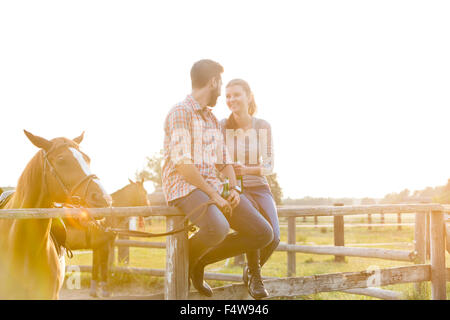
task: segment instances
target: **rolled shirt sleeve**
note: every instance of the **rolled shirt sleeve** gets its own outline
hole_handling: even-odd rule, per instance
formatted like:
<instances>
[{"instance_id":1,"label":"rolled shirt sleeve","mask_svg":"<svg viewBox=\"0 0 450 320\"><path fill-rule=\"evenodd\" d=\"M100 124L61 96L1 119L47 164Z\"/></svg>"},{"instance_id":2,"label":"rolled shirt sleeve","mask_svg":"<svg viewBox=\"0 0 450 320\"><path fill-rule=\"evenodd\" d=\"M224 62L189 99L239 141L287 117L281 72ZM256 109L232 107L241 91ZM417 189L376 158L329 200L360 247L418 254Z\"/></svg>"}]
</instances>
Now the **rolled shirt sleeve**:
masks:
<instances>
[{"instance_id":1,"label":"rolled shirt sleeve","mask_svg":"<svg viewBox=\"0 0 450 320\"><path fill-rule=\"evenodd\" d=\"M170 138L169 144L170 156L170 161L175 165L192 161L191 136L190 119L190 115L186 111L181 108L176 108L168 115L167 122L167 128Z\"/></svg>"}]
</instances>

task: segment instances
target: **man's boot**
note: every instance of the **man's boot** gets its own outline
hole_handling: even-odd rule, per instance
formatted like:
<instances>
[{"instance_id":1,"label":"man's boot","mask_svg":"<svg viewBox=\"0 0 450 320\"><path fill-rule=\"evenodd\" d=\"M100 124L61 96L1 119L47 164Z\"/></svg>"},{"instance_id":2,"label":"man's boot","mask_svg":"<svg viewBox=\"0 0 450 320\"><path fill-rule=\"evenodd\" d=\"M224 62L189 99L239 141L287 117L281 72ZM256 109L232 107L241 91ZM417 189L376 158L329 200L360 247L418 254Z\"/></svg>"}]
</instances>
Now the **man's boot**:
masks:
<instances>
[{"instance_id":1,"label":"man's boot","mask_svg":"<svg viewBox=\"0 0 450 320\"><path fill-rule=\"evenodd\" d=\"M208 297L211 297L213 294L211 287L204 281L204 269L205 265L197 263L190 271L190 278L194 287L196 288L199 293Z\"/></svg>"},{"instance_id":2,"label":"man's boot","mask_svg":"<svg viewBox=\"0 0 450 320\"><path fill-rule=\"evenodd\" d=\"M204 265L198 265L202 255L203 257L210 248L204 246L198 241L196 241L195 237L191 237L188 242L189 244L189 278L193 285L198 291L200 293L211 298L212 294L212 290L208 284L203 280L204 270Z\"/></svg>"}]
</instances>

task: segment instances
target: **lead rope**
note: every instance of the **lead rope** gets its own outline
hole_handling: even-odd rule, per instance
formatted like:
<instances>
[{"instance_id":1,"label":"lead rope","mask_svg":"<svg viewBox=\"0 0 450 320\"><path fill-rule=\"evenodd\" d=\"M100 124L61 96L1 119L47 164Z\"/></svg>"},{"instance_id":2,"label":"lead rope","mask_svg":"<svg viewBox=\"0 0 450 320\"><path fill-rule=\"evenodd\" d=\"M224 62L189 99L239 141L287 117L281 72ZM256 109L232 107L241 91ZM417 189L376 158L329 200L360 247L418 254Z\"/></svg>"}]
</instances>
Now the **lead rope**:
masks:
<instances>
[{"instance_id":1,"label":"lead rope","mask_svg":"<svg viewBox=\"0 0 450 320\"><path fill-rule=\"evenodd\" d=\"M194 232L196 229L194 222L186 226L166 232L162 233L154 233L124 229L116 228L105 227L99 224L97 220L92 216L86 208L82 208L87 212L89 218L94 223L96 227L105 232L112 232L116 234L127 236L140 237L148 237L146 238L165 236L172 235L181 232L185 231L189 231ZM195 208L188 214L184 217L183 221L178 225L182 226L193 214L203 207L203 210L200 214L195 220L199 219L207 212L209 205L217 204L214 201L210 200L201 204ZM229 212L224 213L229 215Z\"/></svg>"},{"instance_id":2,"label":"lead rope","mask_svg":"<svg viewBox=\"0 0 450 320\"><path fill-rule=\"evenodd\" d=\"M194 232L196 229L194 222L190 224L181 228L162 233L154 233L124 229L112 228L107 228L105 229L121 235L137 237L156 237L172 235L181 232L185 231L189 231ZM193 209L190 213L186 215L182 222L178 225L183 225L193 214L203 207L203 210L200 214L195 220L200 219L207 211L209 206L216 203L210 199L209 201L205 202Z\"/></svg>"}]
</instances>

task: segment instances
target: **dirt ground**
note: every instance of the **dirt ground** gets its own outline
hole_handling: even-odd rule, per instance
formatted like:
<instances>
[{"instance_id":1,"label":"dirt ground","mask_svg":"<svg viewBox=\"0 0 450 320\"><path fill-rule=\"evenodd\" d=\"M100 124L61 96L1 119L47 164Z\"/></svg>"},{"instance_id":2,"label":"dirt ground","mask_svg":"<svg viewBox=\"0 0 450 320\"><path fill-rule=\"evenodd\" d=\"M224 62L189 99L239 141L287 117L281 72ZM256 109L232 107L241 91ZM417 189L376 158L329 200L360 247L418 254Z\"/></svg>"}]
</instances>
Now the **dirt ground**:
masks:
<instances>
[{"instance_id":1,"label":"dirt ground","mask_svg":"<svg viewBox=\"0 0 450 320\"><path fill-rule=\"evenodd\" d=\"M73 289L67 289L65 285L61 290L59 298L61 300L153 300L158 299L156 300L164 299L163 293L157 294L154 292L147 291L142 288L115 288L112 292L112 296L108 298L94 298L89 295L89 288Z\"/></svg>"}]
</instances>

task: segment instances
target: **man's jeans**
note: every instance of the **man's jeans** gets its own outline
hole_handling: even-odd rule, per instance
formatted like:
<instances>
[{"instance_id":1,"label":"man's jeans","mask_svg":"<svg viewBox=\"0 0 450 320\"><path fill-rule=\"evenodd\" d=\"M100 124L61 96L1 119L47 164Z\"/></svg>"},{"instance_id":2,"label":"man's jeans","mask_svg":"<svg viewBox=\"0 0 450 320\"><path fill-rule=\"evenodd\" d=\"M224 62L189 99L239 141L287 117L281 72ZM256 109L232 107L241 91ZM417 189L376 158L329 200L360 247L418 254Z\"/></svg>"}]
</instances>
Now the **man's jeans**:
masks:
<instances>
[{"instance_id":1,"label":"man's jeans","mask_svg":"<svg viewBox=\"0 0 450 320\"><path fill-rule=\"evenodd\" d=\"M266 220L262 214L257 211L245 195L241 194L239 205L233 209L231 217L226 218L216 205L210 205L207 211L203 216L199 217L203 210L198 210L190 216L190 220L199 227L199 231L190 238L190 245L193 246L190 250L194 250L202 248L205 252L208 248L217 247L219 252L213 255L215 260L223 259L244 253L249 250L262 248L268 245L273 239L273 232L270 223ZM189 215L193 209L210 200L209 196L199 189L196 189L185 197L176 200L172 203L184 213ZM229 234L230 227L236 231Z\"/></svg>"}]
</instances>

